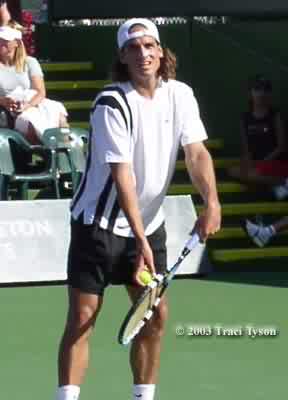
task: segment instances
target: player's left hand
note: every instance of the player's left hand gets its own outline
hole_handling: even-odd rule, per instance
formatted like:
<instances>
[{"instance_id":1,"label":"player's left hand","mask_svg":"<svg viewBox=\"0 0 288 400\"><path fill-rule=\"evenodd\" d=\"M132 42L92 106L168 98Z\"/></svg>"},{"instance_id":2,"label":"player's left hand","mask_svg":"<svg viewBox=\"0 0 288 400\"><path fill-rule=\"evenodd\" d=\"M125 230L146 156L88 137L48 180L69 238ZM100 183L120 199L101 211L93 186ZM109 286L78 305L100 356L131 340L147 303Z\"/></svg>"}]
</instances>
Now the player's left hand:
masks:
<instances>
[{"instance_id":1,"label":"player's left hand","mask_svg":"<svg viewBox=\"0 0 288 400\"><path fill-rule=\"evenodd\" d=\"M136 241L137 255L136 254L135 268L134 272L133 279L136 284L140 286L145 286L141 280L140 278L141 272L145 271L143 270L148 270L152 276L155 274L155 270L153 253L147 238L143 238L145 239L141 241Z\"/></svg>"},{"instance_id":2,"label":"player's left hand","mask_svg":"<svg viewBox=\"0 0 288 400\"><path fill-rule=\"evenodd\" d=\"M199 235L202 241L206 241L207 240L209 236L213 235L220 230L221 224L221 207L219 203L217 203L212 205L208 205L199 217L196 223L195 228Z\"/></svg>"}]
</instances>

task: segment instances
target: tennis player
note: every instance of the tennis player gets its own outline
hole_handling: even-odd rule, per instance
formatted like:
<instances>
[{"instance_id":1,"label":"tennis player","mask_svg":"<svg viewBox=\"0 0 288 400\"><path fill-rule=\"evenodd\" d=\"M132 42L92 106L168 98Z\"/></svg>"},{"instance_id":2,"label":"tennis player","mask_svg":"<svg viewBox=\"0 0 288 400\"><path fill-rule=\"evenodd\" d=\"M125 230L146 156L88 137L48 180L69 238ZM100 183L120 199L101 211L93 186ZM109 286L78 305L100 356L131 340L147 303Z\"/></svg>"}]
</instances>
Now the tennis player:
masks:
<instances>
[{"instance_id":1,"label":"tennis player","mask_svg":"<svg viewBox=\"0 0 288 400\"><path fill-rule=\"evenodd\" d=\"M161 48L158 29L150 20L134 18L127 21L119 28L117 37L119 53L113 72L113 84L107 87L96 97L91 115L91 133L87 166L78 190L72 202L71 239L68 264L69 308L66 326L59 350L59 384L56 400L78 400L80 388L88 363L89 346L88 340L102 305L105 288L110 284L124 284L133 302L142 290L139 274L147 265L151 272L166 270L166 237L163 212L161 206L174 170L179 145L183 145L187 167L193 181L203 198L205 209L197 222L197 230L204 241L218 230L220 226L220 207L217 195L214 171L211 158L203 142L207 136L199 115L198 106L191 88L185 84L175 80L176 58L169 50ZM153 400L159 367L161 339L167 314L167 300L163 299L152 319L134 340L131 349L130 362L134 381L133 400Z\"/></svg>"}]
</instances>

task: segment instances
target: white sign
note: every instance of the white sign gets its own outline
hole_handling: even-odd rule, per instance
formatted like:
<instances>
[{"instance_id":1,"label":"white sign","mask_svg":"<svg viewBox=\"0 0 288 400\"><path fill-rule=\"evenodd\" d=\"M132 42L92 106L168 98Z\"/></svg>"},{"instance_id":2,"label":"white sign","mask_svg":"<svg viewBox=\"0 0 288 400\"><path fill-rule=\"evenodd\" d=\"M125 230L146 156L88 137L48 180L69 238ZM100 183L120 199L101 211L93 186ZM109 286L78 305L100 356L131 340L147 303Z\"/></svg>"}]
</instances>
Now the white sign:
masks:
<instances>
[{"instance_id":1,"label":"white sign","mask_svg":"<svg viewBox=\"0 0 288 400\"><path fill-rule=\"evenodd\" d=\"M66 280L66 273L67 255L70 236L70 214L69 210L70 200L36 200L32 201L18 201L0 202L0 283ZM168 256L169 265L175 262L179 252L187 239L196 219L195 211L190 196L168 196L165 200L164 206L166 217ZM189 274L198 272L205 245L199 245L186 259L180 269L179 274Z\"/></svg>"},{"instance_id":2,"label":"white sign","mask_svg":"<svg viewBox=\"0 0 288 400\"><path fill-rule=\"evenodd\" d=\"M164 203L164 207L166 223L167 236L168 268L174 264L185 243L189 239L189 234L194 226L197 218L196 211L190 196L166 196ZM204 258L205 250L205 244L200 244L194 248L182 263L177 272L177 275L182 274L191 274L209 272L210 270L210 266L207 259Z\"/></svg>"}]
</instances>

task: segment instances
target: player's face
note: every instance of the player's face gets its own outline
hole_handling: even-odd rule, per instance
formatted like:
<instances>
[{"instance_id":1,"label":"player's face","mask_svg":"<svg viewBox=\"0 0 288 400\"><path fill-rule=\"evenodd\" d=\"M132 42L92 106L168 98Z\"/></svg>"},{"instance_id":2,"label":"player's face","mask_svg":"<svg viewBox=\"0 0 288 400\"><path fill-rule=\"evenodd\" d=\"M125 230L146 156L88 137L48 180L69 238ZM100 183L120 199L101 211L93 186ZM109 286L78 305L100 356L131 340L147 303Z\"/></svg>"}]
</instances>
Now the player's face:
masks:
<instances>
[{"instance_id":1,"label":"player's face","mask_svg":"<svg viewBox=\"0 0 288 400\"><path fill-rule=\"evenodd\" d=\"M160 61L163 56L163 52L161 47L152 36L143 36L132 40L128 42L122 51L120 59L122 63L127 65L130 75L132 80L139 80L158 76L158 71L160 67Z\"/></svg>"}]
</instances>

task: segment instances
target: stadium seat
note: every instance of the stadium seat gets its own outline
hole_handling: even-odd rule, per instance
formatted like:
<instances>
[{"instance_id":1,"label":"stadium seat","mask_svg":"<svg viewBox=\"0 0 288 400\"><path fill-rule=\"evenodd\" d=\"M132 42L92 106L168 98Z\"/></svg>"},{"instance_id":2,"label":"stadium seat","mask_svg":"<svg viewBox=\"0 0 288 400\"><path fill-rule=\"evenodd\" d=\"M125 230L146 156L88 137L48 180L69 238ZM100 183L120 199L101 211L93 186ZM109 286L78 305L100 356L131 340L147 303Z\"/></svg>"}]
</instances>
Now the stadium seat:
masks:
<instances>
[{"instance_id":1,"label":"stadium seat","mask_svg":"<svg viewBox=\"0 0 288 400\"><path fill-rule=\"evenodd\" d=\"M56 168L59 175L62 176L71 177L73 194L76 190L78 185L86 163L85 150L88 139L88 133L85 129L77 128L70 129L68 128L52 128L45 131L42 137L42 141L45 148L56 151Z\"/></svg>"},{"instance_id":2,"label":"stadium seat","mask_svg":"<svg viewBox=\"0 0 288 400\"><path fill-rule=\"evenodd\" d=\"M57 198L60 198L59 184L57 175L55 154L52 152L51 157L47 157L47 164L42 171L34 172L32 167L28 172L28 168L23 168L23 165L19 167L15 159L15 150L26 159L25 156L34 154L43 155L43 148L40 146L33 146L28 143L19 132L10 129L2 128L0 131L0 200L8 200L8 194L9 188L12 183L16 183L20 188L20 198L24 200L28 199L28 185L37 182L53 182L55 189Z\"/></svg>"}]
</instances>

